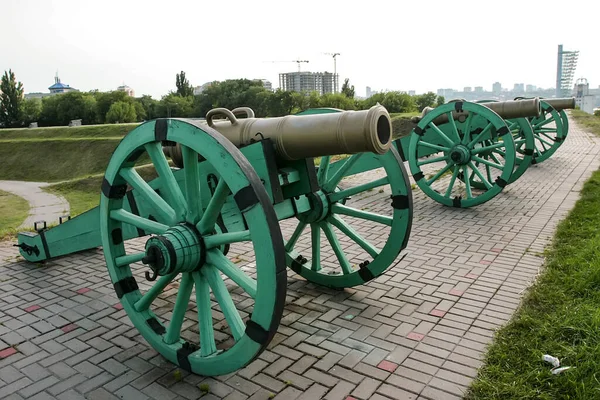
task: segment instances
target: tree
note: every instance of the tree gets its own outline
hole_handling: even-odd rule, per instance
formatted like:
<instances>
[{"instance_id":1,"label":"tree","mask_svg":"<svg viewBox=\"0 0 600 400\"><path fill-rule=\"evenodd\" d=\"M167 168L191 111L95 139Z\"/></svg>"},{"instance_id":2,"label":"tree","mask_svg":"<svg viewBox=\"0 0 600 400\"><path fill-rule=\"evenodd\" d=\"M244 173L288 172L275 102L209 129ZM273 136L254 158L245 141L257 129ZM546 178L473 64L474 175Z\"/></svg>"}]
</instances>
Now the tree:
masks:
<instances>
[{"instance_id":1,"label":"tree","mask_svg":"<svg viewBox=\"0 0 600 400\"><path fill-rule=\"evenodd\" d=\"M21 82L17 82L14 73L10 70L5 72L0 81L0 125L7 127L16 126L21 120L20 115L22 110L21 106L23 99L23 86Z\"/></svg>"},{"instance_id":2,"label":"tree","mask_svg":"<svg viewBox=\"0 0 600 400\"><path fill-rule=\"evenodd\" d=\"M355 90L354 85L350 86L349 84L349 80L350 79L346 78L342 87L341 92L344 95L349 98L353 99L355 95Z\"/></svg>"},{"instance_id":3,"label":"tree","mask_svg":"<svg viewBox=\"0 0 600 400\"><path fill-rule=\"evenodd\" d=\"M127 92L121 91L111 91L109 92L96 92L92 93L96 100L97 107L96 111L97 115L97 119L100 123L104 123L107 114L111 106L115 103L120 101L129 103L135 100L126 93Z\"/></svg>"},{"instance_id":4,"label":"tree","mask_svg":"<svg viewBox=\"0 0 600 400\"><path fill-rule=\"evenodd\" d=\"M445 100L444 96L438 96L436 104L436 107L438 107L444 104L445 104Z\"/></svg>"},{"instance_id":5,"label":"tree","mask_svg":"<svg viewBox=\"0 0 600 400\"><path fill-rule=\"evenodd\" d=\"M106 116L105 120L109 123L124 123L135 122L137 118L135 107L135 105L129 102L121 101L112 104Z\"/></svg>"},{"instance_id":6,"label":"tree","mask_svg":"<svg viewBox=\"0 0 600 400\"><path fill-rule=\"evenodd\" d=\"M415 101L419 112L423 110L426 107L431 107L435 106L436 98L437 100L437 96L436 94L432 92L428 92L428 93L420 95L414 96L415 97Z\"/></svg>"},{"instance_id":7,"label":"tree","mask_svg":"<svg viewBox=\"0 0 600 400\"><path fill-rule=\"evenodd\" d=\"M22 104L21 117L23 122L27 127L31 123L39 120L42 112L42 103L41 99L35 98L25 99Z\"/></svg>"},{"instance_id":8,"label":"tree","mask_svg":"<svg viewBox=\"0 0 600 400\"><path fill-rule=\"evenodd\" d=\"M192 113L193 96L183 97L174 93L170 93L162 98L155 109L156 114L154 118L160 117L163 118L189 117Z\"/></svg>"},{"instance_id":9,"label":"tree","mask_svg":"<svg viewBox=\"0 0 600 400\"><path fill-rule=\"evenodd\" d=\"M192 96L193 94L193 88L189 83L185 76L185 72L183 71L182 70L180 74L176 74L176 85L177 89L176 93L180 95L181 97L185 97Z\"/></svg>"}]
</instances>

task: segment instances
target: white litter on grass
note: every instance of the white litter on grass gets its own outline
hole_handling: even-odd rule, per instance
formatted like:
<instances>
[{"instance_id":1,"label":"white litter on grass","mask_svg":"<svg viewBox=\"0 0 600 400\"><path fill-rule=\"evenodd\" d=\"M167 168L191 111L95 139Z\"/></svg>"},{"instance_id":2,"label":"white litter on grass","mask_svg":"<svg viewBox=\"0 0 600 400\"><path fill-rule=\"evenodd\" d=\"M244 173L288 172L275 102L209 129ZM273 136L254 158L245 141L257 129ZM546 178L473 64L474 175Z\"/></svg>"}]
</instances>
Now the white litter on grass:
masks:
<instances>
[{"instance_id":1,"label":"white litter on grass","mask_svg":"<svg viewBox=\"0 0 600 400\"><path fill-rule=\"evenodd\" d=\"M560 367L560 360L557 358L547 354L542 356L542 360L549 363L553 365L553 368L551 369L551 373L555 375L559 374L566 370L570 369L575 367L566 366L564 367Z\"/></svg>"}]
</instances>

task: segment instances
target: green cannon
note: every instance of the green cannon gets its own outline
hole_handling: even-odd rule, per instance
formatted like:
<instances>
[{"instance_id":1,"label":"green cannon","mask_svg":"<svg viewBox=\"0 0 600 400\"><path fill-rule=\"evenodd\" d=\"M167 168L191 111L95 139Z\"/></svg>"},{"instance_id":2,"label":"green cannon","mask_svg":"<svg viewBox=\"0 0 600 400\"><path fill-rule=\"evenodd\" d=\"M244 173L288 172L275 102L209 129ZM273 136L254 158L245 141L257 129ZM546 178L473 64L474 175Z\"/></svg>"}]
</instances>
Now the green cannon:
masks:
<instances>
[{"instance_id":1,"label":"green cannon","mask_svg":"<svg viewBox=\"0 0 600 400\"><path fill-rule=\"evenodd\" d=\"M334 288L345 288L363 284L377 277L394 264L407 243L412 225L412 195L408 176L398 151L392 146L390 117L384 107L376 106L369 110L263 119L256 119L250 109L216 110L208 114L206 122L188 119L158 119L141 124L123 138L111 157L99 192L100 206L51 228L38 227L38 233L20 233L17 240L21 255L29 261L37 262L101 246L114 289L128 317L151 347L173 363L190 372L203 375L223 375L246 366L266 348L277 331L286 301L287 267L310 282ZM386 184L390 200L378 214L351 197ZM383 169L385 174L375 180L362 178L351 170L360 161L364 171ZM160 295L176 288L173 308ZM280 224L285 225L291 233L285 240ZM312 137L313 144L299 139L303 134ZM313 157L321 156L318 172ZM332 250L330 255L320 254L325 247ZM144 236L143 241L126 241ZM306 229L311 235L301 236Z\"/></svg>"},{"instance_id":2,"label":"green cannon","mask_svg":"<svg viewBox=\"0 0 600 400\"><path fill-rule=\"evenodd\" d=\"M527 118L541 115L541 101L536 99L479 104L459 100L450 102L435 108L426 108L420 117L416 117L400 132L393 137L395 146L402 158L408 161L410 172L420 189L431 198L447 206L465 208L481 204L495 197L524 170L520 168L517 153L523 154L523 157L532 157L534 144L530 133L527 140L520 140L521 131L528 130L531 134L531 128ZM359 161L350 172L354 174L371 167L367 162ZM340 112L333 109L320 109L319 112ZM308 115L314 110L307 110Z\"/></svg>"}]
</instances>

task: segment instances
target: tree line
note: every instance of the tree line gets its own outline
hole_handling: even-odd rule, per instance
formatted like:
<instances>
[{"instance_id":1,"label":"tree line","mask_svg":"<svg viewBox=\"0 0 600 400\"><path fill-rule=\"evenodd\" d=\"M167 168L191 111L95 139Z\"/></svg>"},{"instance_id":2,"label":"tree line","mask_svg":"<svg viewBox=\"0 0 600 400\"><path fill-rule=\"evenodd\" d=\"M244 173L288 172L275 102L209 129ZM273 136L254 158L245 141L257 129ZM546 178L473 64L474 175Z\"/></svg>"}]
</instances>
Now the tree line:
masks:
<instances>
[{"instance_id":1,"label":"tree line","mask_svg":"<svg viewBox=\"0 0 600 400\"><path fill-rule=\"evenodd\" d=\"M384 106L391 113L398 113L420 111L425 107L443 104L445 99L431 92L425 94L412 96L404 92L394 91L375 94L366 99L355 99L354 88L346 78L340 93L330 93L321 95L317 92L305 93L285 91L279 89L272 91L265 88L260 80L235 79L212 83L196 96L183 71L176 75L175 90L157 100L148 95L134 98L121 91L101 92L95 90L87 92L70 92L39 98L24 99L23 84L17 81L14 73L10 70L5 72L0 81L0 127L26 127L33 122L37 122L39 126L66 126L72 120L81 119L84 125L112 123L138 122L157 118L174 117L204 117L211 108L222 107L230 109L242 106L253 108L257 117L274 117L292 114L311 108L330 107L347 110L367 109L378 103Z\"/></svg>"}]
</instances>

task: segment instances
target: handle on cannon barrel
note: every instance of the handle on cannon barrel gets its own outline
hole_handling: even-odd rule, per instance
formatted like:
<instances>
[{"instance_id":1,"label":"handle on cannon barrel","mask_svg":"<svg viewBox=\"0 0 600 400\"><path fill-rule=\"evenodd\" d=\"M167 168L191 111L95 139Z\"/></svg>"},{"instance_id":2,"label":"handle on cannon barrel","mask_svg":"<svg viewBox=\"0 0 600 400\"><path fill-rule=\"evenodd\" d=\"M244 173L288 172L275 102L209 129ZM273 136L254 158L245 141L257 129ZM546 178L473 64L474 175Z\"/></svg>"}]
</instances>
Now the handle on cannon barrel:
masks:
<instances>
[{"instance_id":1,"label":"handle on cannon barrel","mask_svg":"<svg viewBox=\"0 0 600 400\"><path fill-rule=\"evenodd\" d=\"M242 114L247 118L254 118L255 114L253 110L249 107L239 107L232 110L231 111L234 115L238 116Z\"/></svg>"},{"instance_id":2,"label":"handle on cannon barrel","mask_svg":"<svg viewBox=\"0 0 600 400\"><path fill-rule=\"evenodd\" d=\"M206 115L206 120L207 124L211 127L214 127L213 121L213 117L217 115L222 115L226 117L231 123L231 125L236 125L238 122L233 112L228 109L224 108L214 108L216 109L211 109Z\"/></svg>"}]
</instances>

